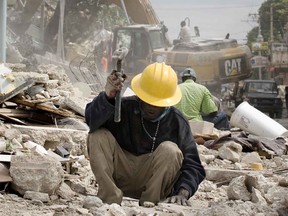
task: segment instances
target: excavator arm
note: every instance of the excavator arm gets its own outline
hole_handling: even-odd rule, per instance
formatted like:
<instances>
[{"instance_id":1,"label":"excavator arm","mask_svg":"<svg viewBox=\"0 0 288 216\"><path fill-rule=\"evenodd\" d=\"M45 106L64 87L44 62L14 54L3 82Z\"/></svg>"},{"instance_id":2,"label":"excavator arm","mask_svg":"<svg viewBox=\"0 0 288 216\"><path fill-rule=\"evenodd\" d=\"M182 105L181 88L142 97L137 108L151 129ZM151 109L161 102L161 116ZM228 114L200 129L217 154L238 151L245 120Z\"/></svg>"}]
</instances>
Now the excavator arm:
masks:
<instances>
[{"instance_id":1,"label":"excavator arm","mask_svg":"<svg viewBox=\"0 0 288 216\"><path fill-rule=\"evenodd\" d=\"M152 24L150 25L158 24L160 23L159 19L156 14L149 0L107 0L107 4L114 4L124 9L134 22L138 24ZM124 6L125 8L122 7Z\"/></svg>"}]
</instances>

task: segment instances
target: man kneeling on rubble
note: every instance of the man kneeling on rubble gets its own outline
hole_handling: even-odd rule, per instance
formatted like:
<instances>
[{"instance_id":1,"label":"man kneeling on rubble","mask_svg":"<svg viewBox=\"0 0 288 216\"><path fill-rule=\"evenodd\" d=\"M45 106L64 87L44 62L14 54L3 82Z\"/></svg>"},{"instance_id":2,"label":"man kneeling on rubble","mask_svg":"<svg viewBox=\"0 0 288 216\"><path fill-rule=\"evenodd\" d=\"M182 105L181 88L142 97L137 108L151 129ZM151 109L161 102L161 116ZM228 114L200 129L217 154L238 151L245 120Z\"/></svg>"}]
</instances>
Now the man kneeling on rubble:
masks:
<instances>
[{"instance_id":1,"label":"man kneeling on rubble","mask_svg":"<svg viewBox=\"0 0 288 216\"><path fill-rule=\"evenodd\" d=\"M91 168L96 178L99 188L97 196L107 204L116 203L121 204L123 196L139 199L139 205L146 206L148 202L156 204L161 201L183 205L190 205L189 199L197 190L199 185L205 177L205 171L200 161L196 145L189 124L181 112L173 107L181 98L181 93L177 83L177 75L171 67L163 63L154 63L149 65L139 74L132 79L131 86L136 95L122 98L121 103L121 119L119 123L114 122L115 98L116 92L121 90L123 80L119 79L114 70L107 79L105 91L101 92L91 103L87 104L85 116L90 129L87 142Z\"/></svg>"}]
</instances>

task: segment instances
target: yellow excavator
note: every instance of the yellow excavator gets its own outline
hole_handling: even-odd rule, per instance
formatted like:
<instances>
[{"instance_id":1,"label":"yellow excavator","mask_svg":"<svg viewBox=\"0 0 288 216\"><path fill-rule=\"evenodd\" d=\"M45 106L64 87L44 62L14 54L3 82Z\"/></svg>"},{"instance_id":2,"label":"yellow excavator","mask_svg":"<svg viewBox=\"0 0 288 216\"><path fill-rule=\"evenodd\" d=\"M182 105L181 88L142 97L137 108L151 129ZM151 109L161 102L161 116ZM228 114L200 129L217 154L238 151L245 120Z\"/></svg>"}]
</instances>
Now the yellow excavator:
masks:
<instances>
[{"instance_id":1,"label":"yellow excavator","mask_svg":"<svg viewBox=\"0 0 288 216\"><path fill-rule=\"evenodd\" d=\"M193 67L197 72L197 81L205 85L212 90L219 89L221 84L234 82L246 79L251 76L251 65L250 61L252 54L249 47L245 45L238 44L237 40L226 37L222 39L202 39L199 37L194 37L190 43L177 43L176 39L172 46L167 35L167 28L160 22L149 1L150 0L132 0L112 1L109 2L117 4L123 8L128 16L137 24L115 28L113 34L113 42L112 47L113 51L121 47L126 47L129 51L126 57L125 72L129 78L142 71L145 66L152 62L158 61L171 65L178 74L187 67Z\"/></svg>"}]
</instances>

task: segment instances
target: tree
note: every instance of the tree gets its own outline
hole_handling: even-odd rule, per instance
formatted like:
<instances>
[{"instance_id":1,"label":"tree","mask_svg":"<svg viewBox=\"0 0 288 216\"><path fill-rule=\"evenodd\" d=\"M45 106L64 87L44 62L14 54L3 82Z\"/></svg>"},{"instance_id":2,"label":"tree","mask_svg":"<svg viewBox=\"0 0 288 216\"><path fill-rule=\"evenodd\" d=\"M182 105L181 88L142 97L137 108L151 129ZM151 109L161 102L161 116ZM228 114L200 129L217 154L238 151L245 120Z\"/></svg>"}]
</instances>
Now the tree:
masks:
<instances>
[{"instance_id":1,"label":"tree","mask_svg":"<svg viewBox=\"0 0 288 216\"><path fill-rule=\"evenodd\" d=\"M125 24L126 20L124 13L122 9L114 5L106 5L105 1L89 0L75 0L73 1L66 1L65 5L64 32L64 37L65 42L73 42L80 43L87 39L88 37L93 36L93 32L98 29L104 28L107 30L111 30L112 27L116 25L121 25ZM57 34L59 21L60 6L59 1L54 13L49 22L46 28L45 35L45 42L48 44L52 44L53 40L55 40L55 35Z\"/></svg>"},{"instance_id":2,"label":"tree","mask_svg":"<svg viewBox=\"0 0 288 216\"><path fill-rule=\"evenodd\" d=\"M285 25L288 21L288 0L268 0L263 3L259 9L259 18L261 29L261 33L264 39L264 41L271 41L271 27L270 23L272 15L273 15L273 33L274 41L282 41L283 36L284 32L284 27ZM254 28L249 32L247 36L248 42L250 44L256 40L258 33L259 27L255 27L257 28ZM274 14L271 14L271 6L272 8L272 13Z\"/></svg>"},{"instance_id":3,"label":"tree","mask_svg":"<svg viewBox=\"0 0 288 216\"><path fill-rule=\"evenodd\" d=\"M106 30L111 31L114 26L127 24L126 17L122 9L114 4L110 3L105 0L65 0L64 25L63 32L64 38L64 43L67 44L71 42L80 44L87 39L93 40L93 36L95 35L95 31L99 31L105 28ZM44 24L44 28L39 35L41 34L44 40L39 42L45 45L44 51L55 52L57 45L57 37L60 13L60 0L52 0L48 1L40 0L29 0L23 7L20 3L16 4L22 6L13 8L13 16L8 17L8 25L17 36L24 37L28 28L32 24L40 28L39 22ZM44 6L45 22L42 22L40 16L42 3Z\"/></svg>"},{"instance_id":4,"label":"tree","mask_svg":"<svg viewBox=\"0 0 288 216\"><path fill-rule=\"evenodd\" d=\"M254 27L253 29L248 32L247 36L248 44L246 44L250 47L252 47L252 42L255 42L258 35L258 27Z\"/></svg>"}]
</instances>

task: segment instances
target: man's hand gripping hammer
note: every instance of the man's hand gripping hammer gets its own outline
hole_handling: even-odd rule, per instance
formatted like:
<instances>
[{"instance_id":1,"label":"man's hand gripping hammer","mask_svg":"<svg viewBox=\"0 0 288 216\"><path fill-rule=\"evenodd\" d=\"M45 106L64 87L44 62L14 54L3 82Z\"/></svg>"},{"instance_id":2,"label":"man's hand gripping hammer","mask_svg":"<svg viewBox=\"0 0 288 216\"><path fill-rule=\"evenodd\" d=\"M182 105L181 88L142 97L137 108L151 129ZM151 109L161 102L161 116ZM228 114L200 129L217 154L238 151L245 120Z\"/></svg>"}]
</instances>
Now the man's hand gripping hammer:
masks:
<instances>
[{"instance_id":1,"label":"man's hand gripping hammer","mask_svg":"<svg viewBox=\"0 0 288 216\"><path fill-rule=\"evenodd\" d=\"M124 59L128 52L128 50L125 46L114 51L113 56L112 54L112 59L116 61L116 73L119 79L123 79L125 77L122 66ZM120 122L121 120L121 90L119 91L117 91L115 98L115 109L114 118L114 122Z\"/></svg>"}]
</instances>

